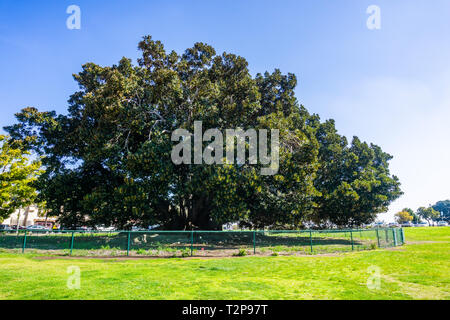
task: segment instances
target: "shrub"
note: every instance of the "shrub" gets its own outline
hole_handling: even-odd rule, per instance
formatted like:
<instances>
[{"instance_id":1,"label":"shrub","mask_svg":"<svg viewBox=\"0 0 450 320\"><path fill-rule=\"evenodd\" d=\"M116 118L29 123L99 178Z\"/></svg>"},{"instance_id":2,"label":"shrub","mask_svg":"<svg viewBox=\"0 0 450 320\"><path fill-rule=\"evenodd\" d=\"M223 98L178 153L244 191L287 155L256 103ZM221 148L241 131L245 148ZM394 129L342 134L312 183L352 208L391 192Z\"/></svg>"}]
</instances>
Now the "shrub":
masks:
<instances>
[{"instance_id":1,"label":"shrub","mask_svg":"<svg viewBox=\"0 0 450 320\"><path fill-rule=\"evenodd\" d=\"M181 257L189 257L190 255L190 250L186 248L186 249L181 250Z\"/></svg>"},{"instance_id":2,"label":"shrub","mask_svg":"<svg viewBox=\"0 0 450 320\"><path fill-rule=\"evenodd\" d=\"M141 255L145 255L146 254L146 250L145 250L141 248L137 250L136 253L136 254Z\"/></svg>"},{"instance_id":3,"label":"shrub","mask_svg":"<svg viewBox=\"0 0 450 320\"><path fill-rule=\"evenodd\" d=\"M245 249L241 249L236 253L232 255L235 256L246 256L247 254L246 250Z\"/></svg>"}]
</instances>

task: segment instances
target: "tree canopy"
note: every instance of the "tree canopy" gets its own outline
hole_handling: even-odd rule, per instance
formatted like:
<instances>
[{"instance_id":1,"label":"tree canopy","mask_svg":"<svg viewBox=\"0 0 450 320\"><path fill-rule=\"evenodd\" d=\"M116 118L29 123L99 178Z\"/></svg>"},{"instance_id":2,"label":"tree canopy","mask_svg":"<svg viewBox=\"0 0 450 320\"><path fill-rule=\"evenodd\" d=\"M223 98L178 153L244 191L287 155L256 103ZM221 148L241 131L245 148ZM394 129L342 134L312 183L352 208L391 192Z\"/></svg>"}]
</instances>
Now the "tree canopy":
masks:
<instances>
[{"instance_id":1,"label":"tree canopy","mask_svg":"<svg viewBox=\"0 0 450 320\"><path fill-rule=\"evenodd\" d=\"M396 212L395 216L397 223L401 223L400 224L411 222L413 220L413 216L407 211L401 211L397 213Z\"/></svg>"},{"instance_id":2,"label":"tree canopy","mask_svg":"<svg viewBox=\"0 0 450 320\"><path fill-rule=\"evenodd\" d=\"M401 211L403 212L407 212L412 218L411 222L415 224L420 223L420 221L421 221L419 216L410 208L405 208Z\"/></svg>"},{"instance_id":3,"label":"tree canopy","mask_svg":"<svg viewBox=\"0 0 450 320\"><path fill-rule=\"evenodd\" d=\"M449 222L450 222L450 200L446 200L442 201L439 201L431 207L435 210L441 213L441 219L446 221Z\"/></svg>"},{"instance_id":4,"label":"tree canopy","mask_svg":"<svg viewBox=\"0 0 450 320\"><path fill-rule=\"evenodd\" d=\"M376 145L364 143L355 136L349 144L346 138L338 134L333 120L321 122L318 115L309 113L295 98L296 76L290 73L284 74L277 70L251 76L245 58L230 53L216 54L215 48L199 42L181 54L166 51L162 43L146 35L138 46L142 54L135 66L129 58L123 58L115 65L104 67L88 62L74 78L81 88L70 97L67 115L28 107L16 115L18 123L5 128L14 143L41 156L45 171L37 182L40 200L66 226L102 224L125 228L158 224L167 229L219 229L223 223L238 221L244 226L255 228L269 227L296 228L312 221L321 226L329 224L348 226L372 222L378 213L385 211L390 203L401 195L399 179L390 174L388 162L392 157ZM171 133L180 127L192 132L196 120L203 121L203 129L216 128L222 131L232 128L280 129L279 171L273 176L259 175L261 164L219 165L173 164L170 156L173 145Z\"/></svg>"},{"instance_id":5,"label":"tree canopy","mask_svg":"<svg viewBox=\"0 0 450 320\"><path fill-rule=\"evenodd\" d=\"M417 215L421 217L423 219L427 221L429 225L431 225L431 221L439 219L440 213L431 207L425 208L427 207L419 207L417 211Z\"/></svg>"},{"instance_id":6,"label":"tree canopy","mask_svg":"<svg viewBox=\"0 0 450 320\"><path fill-rule=\"evenodd\" d=\"M24 208L32 204L35 200L37 196L37 192L33 184L36 180L41 171L40 169L41 165L40 161L30 159L30 152L21 149L13 146L9 143L6 136L0 134L0 220L7 218L17 209Z\"/></svg>"}]
</instances>

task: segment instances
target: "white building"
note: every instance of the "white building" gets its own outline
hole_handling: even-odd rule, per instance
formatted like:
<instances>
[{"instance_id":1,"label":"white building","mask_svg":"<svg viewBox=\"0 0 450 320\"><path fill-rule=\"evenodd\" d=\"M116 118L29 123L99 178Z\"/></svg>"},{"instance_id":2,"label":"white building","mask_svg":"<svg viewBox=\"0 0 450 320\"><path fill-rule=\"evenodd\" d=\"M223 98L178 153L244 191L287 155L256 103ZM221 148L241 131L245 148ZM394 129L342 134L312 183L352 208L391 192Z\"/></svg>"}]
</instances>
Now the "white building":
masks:
<instances>
[{"instance_id":1,"label":"white building","mask_svg":"<svg viewBox=\"0 0 450 320\"><path fill-rule=\"evenodd\" d=\"M52 227L56 222L57 219L43 216L39 216L39 208L34 205L28 207L23 209L17 210L1 223L12 227L17 226L18 222L20 227L27 227L31 225L40 225L44 226L47 224L48 227Z\"/></svg>"}]
</instances>

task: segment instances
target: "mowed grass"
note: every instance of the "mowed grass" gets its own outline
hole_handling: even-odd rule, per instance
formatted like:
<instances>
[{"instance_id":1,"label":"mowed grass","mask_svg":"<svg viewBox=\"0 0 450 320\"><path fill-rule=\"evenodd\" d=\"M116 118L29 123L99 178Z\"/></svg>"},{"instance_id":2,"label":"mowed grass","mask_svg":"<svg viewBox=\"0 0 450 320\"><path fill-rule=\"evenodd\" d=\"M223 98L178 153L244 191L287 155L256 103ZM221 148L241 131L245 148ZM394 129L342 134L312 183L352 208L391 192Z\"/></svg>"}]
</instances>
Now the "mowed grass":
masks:
<instances>
[{"instance_id":1,"label":"mowed grass","mask_svg":"<svg viewBox=\"0 0 450 320\"><path fill-rule=\"evenodd\" d=\"M67 259L63 258L44 260L34 254L23 254L0 253L0 299L446 299L450 299L450 227L433 228L405 228L406 245L402 247L328 255L285 257L280 256L266 257L242 257L215 259L185 259L177 258L155 259ZM67 271L69 266L78 266L81 272L81 289L68 289L67 284L69 275ZM380 288L368 289L367 282L374 267L380 271Z\"/></svg>"}]
</instances>

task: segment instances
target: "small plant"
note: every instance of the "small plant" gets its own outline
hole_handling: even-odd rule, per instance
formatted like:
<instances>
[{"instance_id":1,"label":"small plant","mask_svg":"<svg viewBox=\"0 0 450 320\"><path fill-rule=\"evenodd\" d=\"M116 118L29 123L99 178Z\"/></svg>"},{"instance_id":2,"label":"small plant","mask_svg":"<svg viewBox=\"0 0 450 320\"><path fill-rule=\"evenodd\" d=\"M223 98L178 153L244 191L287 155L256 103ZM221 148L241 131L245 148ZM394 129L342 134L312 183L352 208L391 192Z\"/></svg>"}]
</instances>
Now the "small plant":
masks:
<instances>
[{"instance_id":1,"label":"small plant","mask_svg":"<svg viewBox=\"0 0 450 320\"><path fill-rule=\"evenodd\" d=\"M375 243L371 243L370 245L370 249L373 250L377 249L377 245Z\"/></svg>"},{"instance_id":2,"label":"small plant","mask_svg":"<svg viewBox=\"0 0 450 320\"><path fill-rule=\"evenodd\" d=\"M175 253L176 255L177 249L175 248L168 247L163 250L169 253Z\"/></svg>"},{"instance_id":3,"label":"small plant","mask_svg":"<svg viewBox=\"0 0 450 320\"><path fill-rule=\"evenodd\" d=\"M278 253L276 252L274 252L270 255L273 256L278 256Z\"/></svg>"},{"instance_id":4,"label":"small plant","mask_svg":"<svg viewBox=\"0 0 450 320\"><path fill-rule=\"evenodd\" d=\"M246 256L247 254L246 250L245 249L241 249L236 253L232 255L235 256Z\"/></svg>"},{"instance_id":5,"label":"small plant","mask_svg":"<svg viewBox=\"0 0 450 320\"><path fill-rule=\"evenodd\" d=\"M136 254L141 255L145 255L146 254L146 250L145 250L141 248L137 250L136 253Z\"/></svg>"},{"instance_id":6,"label":"small plant","mask_svg":"<svg viewBox=\"0 0 450 320\"><path fill-rule=\"evenodd\" d=\"M286 249L281 246L276 246L274 247L273 247L270 249L274 252L278 252L285 251L283 250Z\"/></svg>"},{"instance_id":7,"label":"small plant","mask_svg":"<svg viewBox=\"0 0 450 320\"><path fill-rule=\"evenodd\" d=\"M186 249L181 250L181 257L189 257L190 255L190 250L186 248Z\"/></svg>"}]
</instances>

